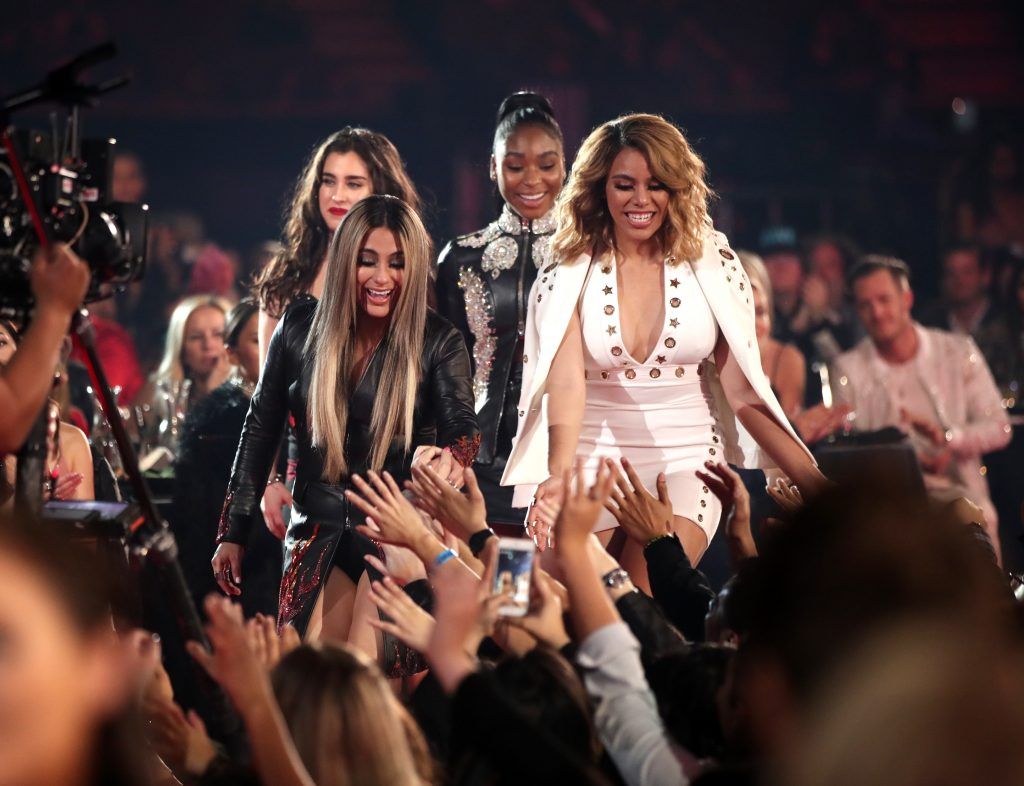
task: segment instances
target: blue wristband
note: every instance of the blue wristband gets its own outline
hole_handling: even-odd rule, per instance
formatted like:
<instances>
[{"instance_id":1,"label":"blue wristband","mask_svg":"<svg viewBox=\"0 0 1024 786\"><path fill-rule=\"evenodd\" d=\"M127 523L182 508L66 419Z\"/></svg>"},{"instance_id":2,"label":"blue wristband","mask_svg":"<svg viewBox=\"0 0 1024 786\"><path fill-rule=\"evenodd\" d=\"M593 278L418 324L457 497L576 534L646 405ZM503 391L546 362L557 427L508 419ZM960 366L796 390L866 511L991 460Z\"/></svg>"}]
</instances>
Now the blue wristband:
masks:
<instances>
[{"instance_id":1,"label":"blue wristband","mask_svg":"<svg viewBox=\"0 0 1024 786\"><path fill-rule=\"evenodd\" d=\"M446 548L434 558L433 564L433 568L437 569L450 560L457 557L457 553L451 548Z\"/></svg>"}]
</instances>

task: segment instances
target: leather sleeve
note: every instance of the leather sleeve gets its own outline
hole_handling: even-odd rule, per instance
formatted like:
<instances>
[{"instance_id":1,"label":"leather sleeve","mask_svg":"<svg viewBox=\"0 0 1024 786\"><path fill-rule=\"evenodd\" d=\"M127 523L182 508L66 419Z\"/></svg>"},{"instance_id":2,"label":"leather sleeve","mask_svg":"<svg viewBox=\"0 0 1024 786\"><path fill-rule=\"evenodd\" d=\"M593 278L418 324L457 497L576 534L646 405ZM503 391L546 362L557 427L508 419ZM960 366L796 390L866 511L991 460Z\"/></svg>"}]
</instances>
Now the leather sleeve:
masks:
<instances>
[{"instance_id":1,"label":"leather sleeve","mask_svg":"<svg viewBox=\"0 0 1024 786\"><path fill-rule=\"evenodd\" d=\"M217 535L217 542L247 543L251 522L256 514L271 470L288 416L288 388L293 376L290 359L289 336L298 332L295 325L305 310L288 309L272 336L265 364L245 419L231 474Z\"/></svg>"},{"instance_id":2,"label":"leather sleeve","mask_svg":"<svg viewBox=\"0 0 1024 786\"><path fill-rule=\"evenodd\" d=\"M479 449L481 436L475 412L470 361L464 340L457 330L449 326L440 334L433 356L430 374L431 398L436 409L437 446L449 448L456 459L464 466L471 465Z\"/></svg>"},{"instance_id":3,"label":"leather sleeve","mask_svg":"<svg viewBox=\"0 0 1024 786\"><path fill-rule=\"evenodd\" d=\"M438 258L437 263L436 296L438 313L456 327L462 335L468 349L472 351L473 336L468 325L465 302L463 291L459 286L458 280L461 266L458 258L459 254L453 240L444 247Z\"/></svg>"},{"instance_id":4,"label":"leather sleeve","mask_svg":"<svg viewBox=\"0 0 1024 786\"><path fill-rule=\"evenodd\" d=\"M704 574L692 566L678 537L658 539L646 547L643 552L654 599L661 608L668 620L681 631L688 641L699 642L704 640L704 620L715 594Z\"/></svg>"}]
</instances>

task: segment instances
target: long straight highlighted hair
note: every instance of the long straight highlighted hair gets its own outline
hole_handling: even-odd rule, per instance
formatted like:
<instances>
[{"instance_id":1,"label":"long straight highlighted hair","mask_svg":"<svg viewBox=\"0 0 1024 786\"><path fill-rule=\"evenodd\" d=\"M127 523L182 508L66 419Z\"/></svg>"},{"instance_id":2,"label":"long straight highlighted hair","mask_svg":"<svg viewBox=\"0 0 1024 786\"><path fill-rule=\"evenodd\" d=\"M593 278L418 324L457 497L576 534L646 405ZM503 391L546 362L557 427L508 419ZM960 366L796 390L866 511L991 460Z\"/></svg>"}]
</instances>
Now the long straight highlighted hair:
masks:
<instances>
[{"instance_id":1,"label":"long straight highlighted hair","mask_svg":"<svg viewBox=\"0 0 1024 786\"><path fill-rule=\"evenodd\" d=\"M356 340L361 312L356 277L359 254L371 230L384 227L394 234L405 264L403 282L391 312L390 323L378 351L385 353L370 420L374 444L368 468L380 471L393 439L402 438L407 453L411 448L416 393L420 379L427 310L427 295L431 253L431 241L416 211L397 197L376 194L359 201L342 221L329 247L323 296L318 303L304 351L313 363L308 412L313 444L324 453L324 481L336 482L349 471L344 449L353 384Z\"/></svg>"}]
</instances>

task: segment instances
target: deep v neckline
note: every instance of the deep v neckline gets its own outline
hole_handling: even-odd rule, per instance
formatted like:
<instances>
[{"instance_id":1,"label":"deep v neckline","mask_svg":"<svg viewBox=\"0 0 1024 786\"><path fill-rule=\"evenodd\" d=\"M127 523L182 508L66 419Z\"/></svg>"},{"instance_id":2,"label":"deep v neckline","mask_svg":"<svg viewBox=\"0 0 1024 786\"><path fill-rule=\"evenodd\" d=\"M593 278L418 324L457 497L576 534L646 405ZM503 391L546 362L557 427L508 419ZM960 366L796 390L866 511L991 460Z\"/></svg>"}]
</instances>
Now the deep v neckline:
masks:
<instances>
[{"instance_id":1,"label":"deep v neckline","mask_svg":"<svg viewBox=\"0 0 1024 786\"><path fill-rule=\"evenodd\" d=\"M665 302L667 289L667 266L662 262L660 299L661 305L661 329L651 348L642 361L638 361L627 345L626 338L622 326L622 302L620 297L621 285L617 260L612 255L610 271L614 288L614 310L613 315L616 329L620 337L625 357L636 365L643 366L651 363L659 349L665 336L668 313L668 309Z\"/></svg>"}]
</instances>

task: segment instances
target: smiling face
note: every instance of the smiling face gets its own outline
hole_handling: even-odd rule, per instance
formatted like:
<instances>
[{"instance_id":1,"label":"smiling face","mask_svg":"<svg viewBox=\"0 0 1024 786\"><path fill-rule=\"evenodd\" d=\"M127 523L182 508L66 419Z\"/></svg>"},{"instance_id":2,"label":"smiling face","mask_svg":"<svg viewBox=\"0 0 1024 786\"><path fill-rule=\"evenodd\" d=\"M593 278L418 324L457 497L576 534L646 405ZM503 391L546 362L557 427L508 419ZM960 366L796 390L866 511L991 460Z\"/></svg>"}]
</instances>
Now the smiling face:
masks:
<instances>
[{"instance_id":1,"label":"smiling face","mask_svg":"<svg viewBox=\"0 0 1024 786\"><path fill-rule=\"evenodd\" d=\"M496 145L491 161L491 176L497 183L502 197L512 210L524 219L534 220L542 217L550 211L561 188L565 175L564 158L561 143L541 126L528 124L522 126Z\"/></svg>"},{"instance_id":2,"label":"smiling face","mask_svg":"<svg viewBox=\"0 0 1024 786\"><path fill-rule=\"evenodd\" d=\"M379 227L370 231L360 251L356 273L357 295L360 310L370 317L376 319L385 319L389 318L399 297L404 279L405 260L397 239L393 232L385 227Z\"/></svg>"},{"instance_id":3,"label":"smiling face","mask_svg":"<svg viewBox=\"0 0 1024 786\"><path fill-rule=\"evenodd\" d=\"M911 310L913 303L913 296L911 290L902 284L887 270L877 270L856 280L852 287L855 308L870 338L877 344L884 344L894 340L911 325Z\"/></svg>"},{"instance_id":4,"label":"smiling face","mask_svg":"<svg viewBox=\"0 0 1024 786\"><path fill-rule=\"evenodd\" d=\"M645 243L651 240L665 222L670 195L668 189L652 176L647 159L638 149L626 147L613 160L605 186L605 193L608 209L613 222L616 245Z\"/></svg>"},{"instance_id":5,"label":"smiling face","mask_svg":"<svg viewBox=\"0 0 1024 786\"><path fill-rule=\"evenodd\" d=\"M329 230L333 234L344 216L355 203L373 193L373 186L369 170L364 160L352 150L344 153L332 152L325 159L320 179L318 202L321 215Z\"/></svg>"},{"instance_id":6,"label":"smiling face","mask_svg":"<svg viewBox=\"0 0 1024 786\"><path fill-rule=\"evenodd\" d=\"M227 361L224 343L225 315L220 309L212 306L200 306L191 313L185 324L181 360L187 375L194 379L206 379Z\"/></svg>"}]
</instances>

